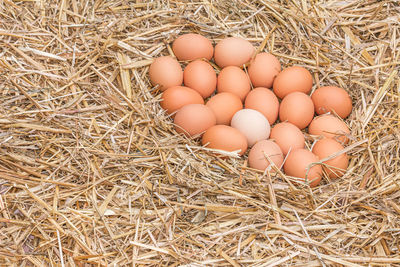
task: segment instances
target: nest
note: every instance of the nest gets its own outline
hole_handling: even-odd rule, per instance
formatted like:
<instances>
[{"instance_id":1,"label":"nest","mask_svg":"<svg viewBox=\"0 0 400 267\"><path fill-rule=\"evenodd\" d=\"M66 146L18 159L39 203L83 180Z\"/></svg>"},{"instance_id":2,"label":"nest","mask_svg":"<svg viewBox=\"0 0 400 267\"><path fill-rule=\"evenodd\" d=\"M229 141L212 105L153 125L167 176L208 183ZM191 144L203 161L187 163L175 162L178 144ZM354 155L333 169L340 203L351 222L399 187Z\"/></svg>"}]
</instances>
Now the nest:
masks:
<instances>
[{"instance_id":1,"label":"nest","mask_svg":"<svg viewBox=\"0 0 400 267\"><path fill-rule=\"evenodd\" d=\"M400 202L399 118L400 94L399 68L400 64L400 9L398 0L334 1L167 1L18 1L2 0L0 7L0 264L8 266L361 266L395 266L400 264ZM221 158L195 141L176 134L171 120L160 107L160 91L149 83L148 68L153 58L172 53L171 43L180 33L198 32L215 42L228 36L240 36L252 42L259 51L268 51L279 58L283 66L300 65L310 70L314 78L313 90L323 85L335 85L345 88L353 99L354 109L347 122L351 129L352 139L349 146L350 165L344 177L331 181L324 177L321 185L313 189L294 185L280 173L264 173L250 170L245 158Z\"/></svg>"}]
</instances>

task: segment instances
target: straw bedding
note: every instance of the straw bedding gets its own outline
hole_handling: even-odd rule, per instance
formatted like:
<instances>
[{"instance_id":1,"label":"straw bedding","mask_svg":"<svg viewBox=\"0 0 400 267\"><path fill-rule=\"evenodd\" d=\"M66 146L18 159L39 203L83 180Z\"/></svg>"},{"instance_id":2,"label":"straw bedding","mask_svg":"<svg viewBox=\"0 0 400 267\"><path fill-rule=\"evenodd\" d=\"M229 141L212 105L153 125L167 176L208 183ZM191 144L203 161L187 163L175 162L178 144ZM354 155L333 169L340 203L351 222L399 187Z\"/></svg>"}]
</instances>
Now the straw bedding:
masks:
<instances>
[{"instance_id":1,"label":"straw bedding","mask_svg":"<svg viewBox=\"0 0 400 267\"><path fill-rule=\"evenodd\" d=\"M399 128L400 82L399 77L400 5L398 0L375 1L263 1L104 1L98 0L24 1L0 0L0 264L6 266L308 266L400 266L400 192ZM313 73L315 87L332 84L346 88L352 96L354 107L352 114L346 121L351 128L352 139L348 148L351 162L345 177L335 181L324 180L315 190L294 184L280 172L262 173L247 168L246 157L222 159L192 140L176 135L171 121L159 106L160 91L150 85L147 73L152 58L171 53L170 44L180 33L199 32L215 42L227 36L240 36L249 40L261 51L269 51L279 58L283 66L303 65ZM308 136L307 145L312 145L313 139Z\"/></svg>"}]
</instances>

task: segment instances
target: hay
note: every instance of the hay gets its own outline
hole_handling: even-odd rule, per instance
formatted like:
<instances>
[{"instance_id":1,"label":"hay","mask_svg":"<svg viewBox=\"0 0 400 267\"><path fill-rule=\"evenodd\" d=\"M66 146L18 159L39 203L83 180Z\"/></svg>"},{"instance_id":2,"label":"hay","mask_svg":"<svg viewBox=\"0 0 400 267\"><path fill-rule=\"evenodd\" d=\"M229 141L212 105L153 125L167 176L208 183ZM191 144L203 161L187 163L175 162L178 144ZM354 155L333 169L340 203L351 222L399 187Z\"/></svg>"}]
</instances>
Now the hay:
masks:
<instances>
[{"instance_id":1,"label":"hay","mask_svg":"<svg viewBox=\"0 0 400 267\"><path fill-rule=\"evenodd\" d=\"M178 266L395 266L400 264L400 202L399 118L400 96L399 66L400 60L400 8L398 0L376 1L200 1L81 1L73 0L51 1L19 1L1 0L0 5L0 246L0 264L8 266ZM159 106L160 91L151 87L146 73L152 58L171 53L170 44L180 33L199 32L216 42L227 36L241 36L249 40L261 51L269 51L280 58L283 66L302 65L312 72L315 80L314 87L332 84L348 89L354 101L354 111L347 121L352 131L351 162L347 174L337 182L323 178L323 183L315 189L295 185L280 172L265 174L249 169L244 158L220 159L194 141L175 135L171 121ZM314 139L308 137L308 146Z\"/></svg>"}]
</instances>

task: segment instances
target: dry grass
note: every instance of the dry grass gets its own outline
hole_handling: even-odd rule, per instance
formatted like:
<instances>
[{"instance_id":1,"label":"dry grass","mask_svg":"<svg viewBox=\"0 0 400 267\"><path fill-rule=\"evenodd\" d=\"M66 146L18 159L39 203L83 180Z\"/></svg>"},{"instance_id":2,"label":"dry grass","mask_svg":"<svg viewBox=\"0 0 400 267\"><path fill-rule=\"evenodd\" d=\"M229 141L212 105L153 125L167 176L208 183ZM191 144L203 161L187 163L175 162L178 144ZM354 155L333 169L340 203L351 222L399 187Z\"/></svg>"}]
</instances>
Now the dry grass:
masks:
<instances>
[{"instance_id":1,"label":"dry grass","mask_svg":"<svg viewBox=\"0 0 400 267\"><path fill-rule=\"evenodd\" d=\"M72 0L50 1L0 0L0 264L7 266L284 266L400 266L400 198L399 122L400 4L398 0L373 1L276 1L152 1L98 0L84 1ZM354 99L354 110L347 122L351 127L350 167L345 177L336 181L325 180L316 189L294 186L281 174L273 175L264 174L248 169L245 158L220 159L194 141L176 135L172 123L159 107L160 91L151 87L146 73L152 58L171 53L170 44L180 33L198 32L215 41L230 35L245 37L261 50L269 51L278 56L284 67L295 64L307 67L315 78L314 87L333 84L346 88Z\"/></svg>"}]
</instances>

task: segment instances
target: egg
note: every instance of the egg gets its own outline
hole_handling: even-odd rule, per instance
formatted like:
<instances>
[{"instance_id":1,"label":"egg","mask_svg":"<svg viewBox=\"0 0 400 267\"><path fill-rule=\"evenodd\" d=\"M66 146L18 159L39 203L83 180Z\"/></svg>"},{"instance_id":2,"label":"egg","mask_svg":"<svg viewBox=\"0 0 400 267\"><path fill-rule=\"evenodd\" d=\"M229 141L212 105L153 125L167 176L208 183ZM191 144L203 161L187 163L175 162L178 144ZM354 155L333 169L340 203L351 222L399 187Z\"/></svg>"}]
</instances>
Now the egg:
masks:
<instances>
[{"instance_id":1,"label":"egg","mask_svg":"<svg viewBox=\"0 0 400 267\"><path fill-rule=\"evenodd\" d=\"M185 68L183 74L183 79L185 86L189 87L197 91L204 98L208 97L215 91L217 83L217 76L212 66L208 63L204 61L200 60L195 60L188 64Z\"/></svg>"},{"instance_id":2,"label":"egg","mask_svg":"<svg viewBox=\"0 0 400 267\"><path fill-rule=\"evenodd\" d=\"M330 112L334 112L335 113L342 118L349 116L352 110L352 101L348 93L344 89L334 86L325 86L319 88L315 90L311 97L313 101L315 108L316 113L319 115Z\"/></svg>"},{"instance_id":3,"label":"egg","mask_svg":"<svg viewBox=\"0 0 400 267\"><path fill-rule=\"evenodd\" d=\"M281 168L284 159L283 154L279 146L274 142L270 140L260 140L250 149L248 157L248 162L250 167L256 169L264 171L270 164L272 161L278 168ZM268 156L269 160L266 158Z\"/></svg>"},{"instance_id":4,"label":"egg","mask_svg":"<svg viewBox=\"0 0 400 267\"><path fill-rule=\"evenodd\" d=\"M222 69L219 74L217 80L217 89L218 93L224 92L228 92L232 93L236 95L243 101L247 95L250 91L251 87L250 86L250 82L248 77L244 71L238 67L234 66L229 66Z\"/></svg>"},{"instance_id":5,"label":"egg","mask_svg":"<svg viewBox=\"0 0 400 267\"><path fill-rule=\"evenodd\" d=\"M324 163L323 168L329 177L333 179L341 177L346 172L349 162L348 157L346 153L343 153L333 158L323 162ZM322 160L333 155L334 154L344 149L344 147L338 142L333 139L329 138L324 138L317 141L312 148L312 152L316 155Z\"/></svg>"},{"instance_id":6,"label":"egg","mask_svg":"<svg viewBox=\"0 0 400 267\"><path fill-rule=\"evenodd\" d=\"M273 91L278 97L282 99L290 93L295 92L302 92L308 94L311 90L313 82L311 73L306 69L302 67L298 66L292 66L281 71L276 77L273 83Z\"/></svg>"},{"instance_id":7,"label":"egg","mask_svg":"<svg viewBox=\"0 0 400 267\"><path fill-rule=\"evenodd\" d=\"M345 144L349 141L348 135L350 135L350 131L347 125L341 120L333 115L329 114L325 114L314 118L310 124L308 128L309 134L314 135L324 136L330 138L332 138L341 143Z\"/></svg>"},{"instance_id":8,"label":"egg","mask_svg":"<svg viewBox=\"0 0 400 267\"><path fill-rule=\"evenodd\" d=\"M251 61L248 68L248 72L251 82L254 87L262 87L271 88L274 80L281 70L281 65L279 61L276 57L269 53L258 53L255 58Z\"/></svg>"},{"instance_id":9,"label":"egg","mask_svg":"<svg viewBox=\"0 0 400 267\"><path fill-rule=\"evenodd\" d=\"M278 116L279 108L279 101L275 94L269 89L261 87L257 87L250 91L246 97L245 102L245 108L249 109L253 109L258 111L262 113L268 120L271 126L275 122Z\"/></svg>"},{"instance_id":10,"label":"egg","mask_svg":"<svg viewBox=\"0 0 400 267\"><path fill-rule=\"evenodd\" d=\"M208 129L216 124L216 118L212 110L208 107L202 104L190 104L184 106L178 110L174 118L175 129L179 133L183 133L189 137L196 137L204 132Z\"/></svg>"},{"instance_id":11,"label":"egg","mask_svg":"<svg viewBox=\"0 0 400 267\"><path fill-rule=\"evenodd\" d=\"M263 114L258 111L250 109L242 109L235 113L231 121L231 126L237 129L246 136L249 147L252 147L256 142L261 140L268 139L270 132L270 126L268 121Z\"/></svg>"},{"instance_id":12,"label":"egg","mask_svg":"<svg viewBox=\"0 0 400 267\"><path fill-rule=\"evenodd\" d=\"M226 92L222 92L215 95L210 98L205 105L212 109L215 115L217 120L217 124L230 125L231 119L235 113L243 108L242 102L238 96L231 93Z\"/></svg>"},{"instance_id":13,"label":"egg","mask_svg":"<svg viewBox=\"0 0 400 267\"><path fill-rule=\"evenodd\" d=\"M201 35L192 33L187 33L189 34L184 34L180 36L174 41L172 45L172 49L176 57L180 60L193 60L203 58L209 60L213 57L214 49L212 44L210 40L205 37Z\"/></svg>"},{"instance_id":14,"label":"egg","mask_svg":"<svg viewBox=\"0 0 400 267\"><path fill-rule=\"evenodd\" d=\"M170 114L176 111L182 107L189 104L204 104L204 100L200 94L196 91L190 88L183 86L173 86L164 91L162 95L162 100L160 103L161 107L166 110L168 114Z\"/></svg>"},{"instance_id":15,"label":"egg","mask_svg":"<svg viewBox=\"0 0 400 267\"><path fill-rule=\"evenodd\" d=\"M320 183L322 176L322 168L320 164L314 164L319 162L319 158L315 154L308 150L303 148L295 149L290 152L286 158L284 165L284 171L286 175L299 178L310 184L311 187L315 187Z\"/></svg>"},{"instance_id":16,"label":"egg","mask_svg":"<svg viewBox=\"0 0 400 267\"><path fill-rule=\"evenodd\" d=\"M220 40L215 47L214 55L214 59L217 65L222 68L229 66L236 66L240 67L244 64L250 61L255 51L254 46L248 41L242 38L238 37L231 37Z\"/></svg>"},{"instance_id":17,"label":"egg","mask_svg":"<svg viewBox=\"0 0 400 267\"><path fill-rule=\"evenodd\" d=\"M299 128L293 124L289 122L282 122L275 125L271 130L270 139L272 139L278 144L282 151L285 156L290 151L299 148L304 148L305 144L305 139L303 134Z\"/></svg>"},{"instance_id":18,"label":"egg","mask_svg":"<svg viewBox=\"0 0 400 267\"><path fill-rule=\"evenodd\" d=\"M313 119L314 115L314 105L310 97L304 93L298 92L294 92L285 96L282 101L280 105L279 112L279 117L282 122L287 121L297 126L298 128L303 129L307 127Z\"/></svg>"},{"instance_id":19,"label":"egg","mask_svg":"<svg viewBox=\"0 0 400 267\"><path fill-rule=\"evenodd\" d=\"M152 63L149 68L149 77L152 84L154 86L158 84L160 87L161 91L165 91L168 88L173 86L182 85L183 79L183 72L181 67L178 61L170 56L163 56L155 59Z\"/></svg>"},{"instance_id":20,"label":"egg","mask_svg":"<svg viewBox=\"0 0 400 267\"><path fill-rule=\"evenodd\" d=\"M222 150L230 152L234 151L238 151L239 155L243 155L246 151L248 146L246 137L242 133L236 129L232 127L225 125L216 125L211 127L203 134L202 139L202 145L206 145L210 148Z\"/></svg>"}]
</instances>

